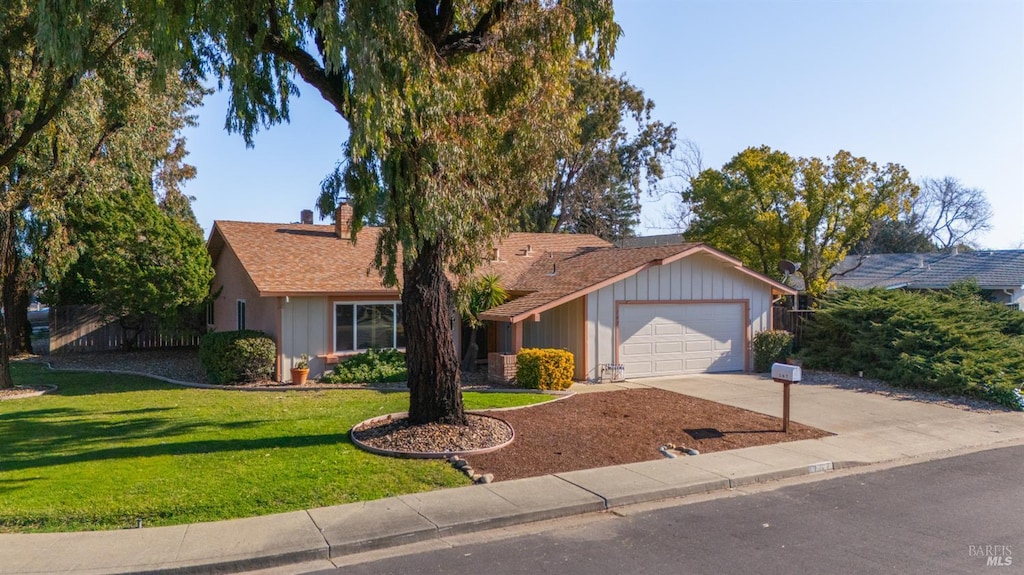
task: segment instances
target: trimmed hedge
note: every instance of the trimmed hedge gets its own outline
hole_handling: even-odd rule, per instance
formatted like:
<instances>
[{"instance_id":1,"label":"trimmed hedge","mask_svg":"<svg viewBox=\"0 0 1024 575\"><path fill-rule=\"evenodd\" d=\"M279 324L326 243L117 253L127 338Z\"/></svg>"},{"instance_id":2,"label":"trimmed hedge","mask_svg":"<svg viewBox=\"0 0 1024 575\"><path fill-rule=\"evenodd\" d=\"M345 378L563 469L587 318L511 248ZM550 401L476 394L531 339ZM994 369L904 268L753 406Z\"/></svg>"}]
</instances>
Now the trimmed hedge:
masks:
<instances>
[{"instance_id":1,"label":"trimmed hedge","mask_svg":"<svg viewBox=\"0 0 1024 575\"><path fill-rule=\"evenodd\" d=\"M960 288L948 293L908 292L900 290L841 290L822 299L820 308L807 323L801 354L806 367L867 375L897 386L919 388L942 393L979 397L1019 410L1024 408L1017 389L1024 380L1024 313L1004 306L983 301L976 291Z\"/></svg>"},{"instance_id":2,"label":"trimmed hedge","mask_svg":"<svg viewBox=\"0 0 1024 575\"><path fill-rule=\"evenodd\" d=\"M516 381L521 387L534 389L549 390L562 390L567 389L573 384L574 358L572 353L565 350L549 349L524 348L517 355L517 362Z\"/></svg>"},{"instance_id":3,"label":"trimmed hedge","mask_svg":"<svg viewBox=\"0 0 1024 575\"><path fill-rule=\"evenodd\" d=\"M793 336L790 332L783 330L765 330L755 334L753 341L754 365L757 372L762 373L770 371L773 363L782 362L792 353L793 345Z\"/></svg>"},{"instance_id":4,"label":"trimmed hedge","mask_svg":"<svg viewBox=\"0 0 1024 575\"><path fill-rule=\"evenodd\" d=\"M250 330L215 332L204 335L200 342L199 353L201 365L212 383L224 385L265 381L273 378L276 359L276 346L271 338L260 331Z\"/></svg>"},{"instance_id":5,"label":"trimmed hedge","mask_svg":"<svg viewBox=\"0 0 1024 575\"><path fill-rule=\"evenodd\" d=\"M383 383L402 382L407 380L407 370L405 354L393 349L376 350L372 349L366 352L351 356L339 362L331 372L325 374L320 378L320 382L333 384L352 383Z\"/></svg>"}]
</instances>

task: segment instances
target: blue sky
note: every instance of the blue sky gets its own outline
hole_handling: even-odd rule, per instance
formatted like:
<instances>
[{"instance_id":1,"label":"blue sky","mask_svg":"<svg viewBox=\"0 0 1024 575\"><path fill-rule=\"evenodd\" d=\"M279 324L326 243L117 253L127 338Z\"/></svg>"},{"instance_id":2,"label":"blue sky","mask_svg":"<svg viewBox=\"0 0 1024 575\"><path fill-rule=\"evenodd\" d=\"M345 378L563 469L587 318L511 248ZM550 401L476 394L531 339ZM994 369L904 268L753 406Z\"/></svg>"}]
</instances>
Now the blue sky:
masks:
<instances>
[{"instance_id":1,"label":"blue sky","mask_svg":"<svg viewBox=\"0 0 1024 575\"><path fill-rule=\"evenodd\" d=\"M994 209L993 229L979 239L982 247L998 249L1024 247L1024 3L1020 0L892 0L862 1L616 0L617 19L624 30L614 63L616 73L624 74L656 103L656 119L675 123L681 136L694 141L703 151L705 167L719 167L747 146L767 145L795 156L830 156L841 148L879 163L895 162L906 166L914 178L954 176L969 186L983 189ZM312 208L322 180L340 156L346 133L344 122L308 87L292 105L292 122L257 134L254 149L246 149L242 138L224 131L225 95L211 95L199 113L200 125L185 134L198 177L186 186L200 223L208 233L215 219L278 222L297 221L301 208ZM664 211L672 208L672 201L646 199L640 231L644 235L668 231Z\"/></svg>"}]
</instances>

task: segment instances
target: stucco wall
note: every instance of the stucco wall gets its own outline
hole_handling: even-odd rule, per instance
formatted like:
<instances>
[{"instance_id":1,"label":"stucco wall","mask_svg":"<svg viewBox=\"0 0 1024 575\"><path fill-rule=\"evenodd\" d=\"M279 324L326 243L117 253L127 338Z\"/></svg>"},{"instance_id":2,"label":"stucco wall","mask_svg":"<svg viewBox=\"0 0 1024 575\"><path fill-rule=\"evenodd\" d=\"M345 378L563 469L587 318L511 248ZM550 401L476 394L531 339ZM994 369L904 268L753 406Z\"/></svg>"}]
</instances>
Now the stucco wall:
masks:
<instances>
[{"instance_id":1,"label":"stucco wall","mask_svg":"<svg viewBox=\"0 0 1024 575\"><path fill-rule=\"evenodd\" d=\"M237 329L237 302L240 298L246 301L246 328L263 331L277 341L277 298L260 297L254 285L235 254L229 248L225 248L215 265L215 276L213 282L212 293L219 293L214 303L214 326L216 331L232 331Z\"/></svg>"},{"instance_id":2,"label":"stucco wall","mask_svg":"<svg viewBox=\"0 0 1024 575\"><path fill-rule=\"evenodd\" d=\"M771 288L759 280L736 270L731 266L707 255L697 254L664 266L655 266L630 277L586 295L586 379L600 377L600 365L617 363L615 324L616 301L681 301L746 300L750 302L747 341L758 331L769 329L771 318Z\"/></svg>"},{"instance_id":3,"label":"stucco wall","mask_svg":"<svg viewBox=\"0 0 1024 575\"><path fill-rule=\"evenodd\" d=\"M214 331L233 331L237 329L237 303L240 299L246 301L246 329L262 331L271 337L280 348L280 337L278 333L278 297L260 297L259 293L235 254L229 247L225 247L214 267L215 275L212 284L212 293L218 294L214 302Z\"/></svg>"}]
</instances>

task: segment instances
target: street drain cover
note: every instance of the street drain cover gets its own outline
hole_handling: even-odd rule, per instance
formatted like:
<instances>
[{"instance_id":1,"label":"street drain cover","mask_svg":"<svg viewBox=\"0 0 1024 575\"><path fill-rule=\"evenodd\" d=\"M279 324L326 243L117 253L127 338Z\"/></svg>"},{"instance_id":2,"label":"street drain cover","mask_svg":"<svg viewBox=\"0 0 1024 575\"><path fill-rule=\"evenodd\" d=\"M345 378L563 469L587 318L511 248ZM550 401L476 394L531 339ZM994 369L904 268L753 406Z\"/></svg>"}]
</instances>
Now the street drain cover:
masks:
<instances>
[{"instance_id":1,"label":"street drain cover","mask_svg":"<svg viewBox=\"0 0 1024 575\"><path fill-rule=\"evenodd\" d=\"M696 428L694 429L684 429L683 431L689 435L692 438L696 440L707 439L711 439L724 437L724 434L715 428Z\"/></svg>"}]
</instances>

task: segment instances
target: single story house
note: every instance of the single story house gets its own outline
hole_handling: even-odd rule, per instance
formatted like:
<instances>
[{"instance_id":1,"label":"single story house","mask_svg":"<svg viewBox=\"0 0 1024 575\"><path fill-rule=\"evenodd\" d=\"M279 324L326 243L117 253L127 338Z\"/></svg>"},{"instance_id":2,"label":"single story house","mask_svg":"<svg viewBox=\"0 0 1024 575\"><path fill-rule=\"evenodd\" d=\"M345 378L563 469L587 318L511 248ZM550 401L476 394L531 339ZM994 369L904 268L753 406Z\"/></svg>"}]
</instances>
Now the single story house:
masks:
<instances>
[{"instance_id":1,"label":"single story house","mask_svg":"<svg viewBox=\"0 0 1024 575\"><path fill-rule=\"evenodd\" d=\"M913 253L850 255L836 268L837 275L831 280L836 286L863 289L875 288L919 290L944 290L957 281L973 280L978 283L984 297L990 301L1019 309L1024 309L1024 250L994 250L962 251L954 250L950 252L934 253ZM797 276L796 288L802 289Z\"/></svg>"},{"instance_id":2,"label":"single story house","mask_svg":"<svg viewBox=\"0 0 1024 575\"><path fill-rule=\"evenodd\" d=\"M793 289L744 267L737 259L699 243L619 249L593 235L514 233L483 257L478 273L496 273L512 299L480 316L489 323L488 351L501 362L524 347L564 347L575 355L577 379L598 379L612 366L621 366L627 378L711 371L739 371L752 369L750 343L754 333L771 328L771 305L777 297L796 294ZM258 329L270 335L278 345L277 380L286 381L291 367L303 353L311 355L311 375L318 375L343 356L373 347L404 347L399 291L383 287L372 265L379 229L366 226L350 241L350 207L341 206L334 226L216 221L207 244L215 267L211 324L215 330Z\"/></svg>"}]
</instances>

